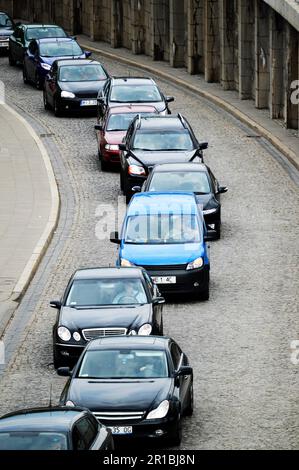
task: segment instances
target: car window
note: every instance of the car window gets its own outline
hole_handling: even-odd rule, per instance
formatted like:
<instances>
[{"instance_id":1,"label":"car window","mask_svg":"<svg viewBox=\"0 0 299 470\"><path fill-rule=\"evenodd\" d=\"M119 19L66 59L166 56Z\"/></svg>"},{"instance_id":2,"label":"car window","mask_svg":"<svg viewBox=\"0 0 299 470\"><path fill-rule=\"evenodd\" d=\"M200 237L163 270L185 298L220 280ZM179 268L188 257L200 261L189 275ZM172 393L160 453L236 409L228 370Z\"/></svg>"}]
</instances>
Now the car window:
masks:
<instances>
[{"instance_id":1,"label":"car window","mask_svg":"<svg viewBox=\"0 0 299 470\"><path fill-rule=\"evenodd\" d=\"M82 436L85 443L85 448L89 449L96 438L98 433L98 431L88 417L80 419L76 425L78 433Z\"/></svg>"},{"instance_id":2,"label":"car window","mask_svg":"<svg viewBox=\"0 0 299 470\"><path fill-rule=\"evenodd\" d=\"M76 41L58 41L54 42L44 42L40 44L40 52L41 56L46 57L54 57L75 56L79 56L83 54L82 49Z\"/></svg>"},{"instance_id":3,"label":"car window","mask_svg":"<svg viewBox=\"0 0 299 470\"><path fill-rule=\"evenodd\" d=\"M0 432L0 450L67 450L67 438L64 433L52 432L41 432L35 431L31 432L21 431L22 430L14 432Z\"/></svg>"},{"instance_id":4,"label":"car window","mask_svg":"<svg viewBox=\"0 0 299 470\"><path fill-rule=\"evenodd\" d=\"M128 84L126 85L117 85L113 86L111 91L110 98L111 102L128 103L136 103L140 102L144 103L157 102L161 102L162 98L157 86L152 84L146 85L140 85Z\"/></svg>"},{"instance_id":5,"label":"car window","mask_svg":"<svg viewBox=\"0 0 299 470\"><path fill-rule=\"evenodd\" d=\"M72 439L73 445L74 450L88 450L84 436L84 435L81 431L81 427L77 427L79 423L75 423L77 424L73 427L72 435Z\"/></svg>"},{"instance_id":6,"label":"car window","mask_svg":"<svg viewBox=\"0 0 299 470\"><path fill-rule=\"evenodd\" d=\"M55 38L58 37L65 37L67 36L63 29L59 27L29 27L31 28L27 28L26 35L26 40L31 41L29 40L51 37Z\"/></svg>"},{"instance_id":7,"label":"car window","mask_svg":"<svg viewBox=\"0 0 299 470\"><path fill-rule=\"evenodd\" d=\"M7 15L4 13L0 13L0 28L3 28L12 26L13 23L12 22L8 15Z\"/></svg>"},{"instance_id":8,"label":"car window","mask_svg":"<svg viewBox=\"0 0 299 470\"><path fill-rule=\"evenodd\" d=\"M152 281L150 277L147 272L144 271L143 274L149 290L151 294L152 297L156 296L155 295L155 286Z\"/></svg>"},{"instance_id":9,"label":"car window","mask_svg":"<svg viewBox=\"0 0 299 470\"><path fill-rule=\"evenodd\" d=\"M180 349L176 343L172 343L171 348L171 355L175 370L178 370L181 360L181 355L182 353Z\"/></svg>"},{"instance_id":10,"label":"car window","mask_svg":"<svg viewBox=\"0 0 299 470\"><path fill-rule=\"evenodd\" d=\"M63 82L71 82L92 81L97 81L106 80L107 76L100 64L93 64L89 65L83 64L85 65L78 65L64 66L60 67L59 80Z\"/></svg>"},{"instance_id":11,"label":"car window","mask_svg":"<svg viewBox=\"0 0 299 470\"><path fill-rule=\"evenodd\" d=\"M168 150L179 151L177 150L186 151L190 151L194 149L194 145L191 137L188 130L181 130L177 131L171 130L163 131L165 130L149 131L141 131L136 132L133 144L133 149L138 150L148 150L152 151L161 150L170 151Z\"/></svg>"},{"instance_id":12,"label":"car window","mask_svg":"<svg viewBox=\"0 0 299 470\"><path fill-rule=\"evenodd\" d=\"M165 172L166 171L160 172L156 171L152 176L151 183L150 181L149 191L187 191L204 194L209 194L211 190L208 177L206 172L200 171L195 171Z\"/></svg>"},{"instance_id":13,"label":"car window","mask_svg":"<svg viewBox=\"0 0 299 470\"><path fill-rule=\"evenodd\" d=\"M107 131L123 131L127 130L134 118L136 117L137 113L124 113L122 114L111 114L108 121L107 126ZM143 117L148 116L153 114L148 112L144 112L142 113L138 113L139 114Z\"/></svg>"}]
</instances>

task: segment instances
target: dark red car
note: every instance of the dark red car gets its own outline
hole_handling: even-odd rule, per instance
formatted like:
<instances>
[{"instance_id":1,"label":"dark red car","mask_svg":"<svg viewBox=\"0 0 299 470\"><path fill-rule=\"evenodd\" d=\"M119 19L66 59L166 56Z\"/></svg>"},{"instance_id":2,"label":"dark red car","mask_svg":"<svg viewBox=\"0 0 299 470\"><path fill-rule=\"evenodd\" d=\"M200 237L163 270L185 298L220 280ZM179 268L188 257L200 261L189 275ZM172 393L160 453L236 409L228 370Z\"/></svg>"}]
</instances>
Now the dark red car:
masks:
<instances>
[{"instance_id":1,"label":"dark red car","mask_svg":"<svg viewBox=\"0 0 299 470\"><path fill-rule=\"evenodd\" d=\"M97 133L99 158L101 162L102 171L105 171L114 164L119 164L120 158L119 144L121 144L127 132L128 127L136 115L140 114L142 116L158 114L158 112L156 108L152 106L138 105L127 105L125 106L121 106L109 108L103 117L98 119L98 123L95 127Z\"/></svg>"}]
</instances>

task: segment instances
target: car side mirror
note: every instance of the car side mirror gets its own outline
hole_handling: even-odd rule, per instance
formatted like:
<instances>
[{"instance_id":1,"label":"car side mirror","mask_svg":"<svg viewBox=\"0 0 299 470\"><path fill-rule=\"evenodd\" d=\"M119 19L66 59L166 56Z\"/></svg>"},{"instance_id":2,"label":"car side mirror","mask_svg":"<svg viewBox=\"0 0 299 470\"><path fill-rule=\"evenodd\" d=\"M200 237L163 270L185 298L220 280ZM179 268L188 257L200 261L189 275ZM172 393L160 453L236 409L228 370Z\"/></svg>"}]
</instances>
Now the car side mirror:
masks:
<instances>
[{"instance_id":1,"label":"car side mirror","mask_svg":"<svg viewBox=\"0 0 299 470\"><path fill-rule=\"evenodd\" d=\"M119 237L119 233L117 232L111 232L110 235L110 242L117 244L120 244L121 242L120 238Z\"/></svg>"},{"instance_id":2,"label":"car side mirror","mask_svg":"<svg viewBox=\"0 0 299 470\"><path fill-rule=\"evenodd\" d=\"M172 96L166 96L165 99L167 103L174 102L175 100L176 99Z\"/></svg>"},{"instance_id":3,"label":"car side mirror","mask_svg":"<svg viewBox=\"0 0 299 470\"><path fill-rule=\"evenodd\" d=\"M208 147L208 142L203 142L199 144L199 150L206 150Z\"/></svg>"},{"instance_id":4,"label":"car side mirror","mask_svg":"<svg viewBox=\"0 0 299 470\"><path fill-rule=\"evenodd\" d=\"M191 375L193 374L193 370L192 367L188 366L181 366L179 370L175 372L176 377Z\"/></svg>"},{"instance_id":5,"label":"car side mirror","mask_svg":"<svg viewBox=\"0 0 299 470\"><path fill-rule=\"evenodd\" d=\"M103 130L103 126L101 125L96 125L95 124L94 129L98 131L102 131Z\"/></svg>"},{"instance_id":6,"label":"car side mirror","mask_svg":"<svg viewBox=\"0 0 299 470\"><path fill-rule=\"evenodd\" d=\"M86 58L89 58L92 54L92 52L88 51L84 51Z\"/></svg>"},{"instance_id":7,"label":"car side mirror","mask_svg":"<svg viewBox=\"0 0 299 470\"><path fill-rule=\"evenodd\" d=\"M160 296L161 297L157 297L153 299L153 303L159 305L165 304L165 302L166 302L164 297Z\"/></svg>"},{"instance_id":8,"label":"car side mirror","mask_svg":"<svg viewBox=\"0 0 299 470\"><path fill-rule=\"evenodd\" d=\"M132 191L135 193L140 193L141 191L141 187L139 186L134 186L133 188L132 186Z\"/></svg>"},{"instance_id":9,"label":"car side mirror","mask_svg":"<svg viewBox=\"0 0 299 470\"><path fill-rule=\"evenodd\" d=\"M228 187L222 186L221 185L218 189L218 194L222 194L228 192Z\"/></svg>"},{"instance_id":10,"label":"car side mirror","mask_svg":"<svg viewBox=\"0 0 299 470\"><path fill-rule=\"evenodd\" d=\"M62 305L61 301L50 301L50 307L57 309L60 309Z\"/></svg>"},{"instance_id":11,"label":"car side mirror","mask_svg":"<svg viewBox=\"0 0 299 470\"><path fill-rule=\"evenodd\" d=\"M71 371L69 367L61 367L57 369L57 373L58 375L63 377L67 377L71 376Z\"/></svg>"},{"instance_id":12,"label":"car side mirror","mask_svg":"<svg viewBox=\"0 0 299 470\"><path fill-rule=\"evenodd\" d=\"M126 151L127 147L126 148L126 144L122 143L120 144L119 145L119 150L124 151Z\"/></svg>"}]
</instances>

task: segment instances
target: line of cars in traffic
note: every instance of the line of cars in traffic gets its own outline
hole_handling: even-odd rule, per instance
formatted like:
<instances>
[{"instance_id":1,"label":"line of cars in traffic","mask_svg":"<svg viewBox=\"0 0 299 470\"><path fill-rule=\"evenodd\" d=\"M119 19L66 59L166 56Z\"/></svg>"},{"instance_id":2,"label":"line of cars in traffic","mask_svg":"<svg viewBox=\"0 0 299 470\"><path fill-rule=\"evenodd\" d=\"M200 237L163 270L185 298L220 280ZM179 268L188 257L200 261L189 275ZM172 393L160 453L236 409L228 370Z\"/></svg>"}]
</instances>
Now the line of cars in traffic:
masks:
<instances>
[{"instance_id":1,"label":"line of cars in traffic","mask_svg":"<svg viewBox=\"0 0 299 470\"><path fill-rule=\"evenodd\" d=\"M49 303L57 312L53 330L53 361L58 374L68 378L60 398L60 407L56 408L35 409L8 414L0 419L0 449L113 449L115 436L129 439L140 438L162 439L169 445L179 445L182 437L182 417L193 413L193 371L186 355L174 339L164 336L163 317L164 296L171 294L186 294L209 300L210 261L207 241L221 238L221 208L220 195L228 190L220 185L209 167L204 163L203 152L208 146L207 142L198 141L189 123L181 114L172 115L168 105L175 99L163 93L151 77L112 77L100 62L91 59L75 40L54 25L18 25L9 39L9 64L22 63L24 83L32 82L38 89L43 89L44 109L53 109L56 116L68 113L88 110L97 114L96 132L98 153L103 173L113 167L120 169L120 188L129 204L120 233L113 231L109 240L119 246L115 267L90 268L78 269L70 279L60 300Z\"/></svg>"}]
</instances>

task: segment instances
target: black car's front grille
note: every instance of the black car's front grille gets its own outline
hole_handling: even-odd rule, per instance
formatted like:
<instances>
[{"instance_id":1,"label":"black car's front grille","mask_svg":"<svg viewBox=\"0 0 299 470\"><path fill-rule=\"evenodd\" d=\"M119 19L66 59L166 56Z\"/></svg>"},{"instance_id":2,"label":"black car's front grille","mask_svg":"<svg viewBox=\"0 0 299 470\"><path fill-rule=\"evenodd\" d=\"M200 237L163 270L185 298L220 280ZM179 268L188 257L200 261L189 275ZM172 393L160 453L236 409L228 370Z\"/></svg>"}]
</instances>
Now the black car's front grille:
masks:
<instances>
[{"instance_id":1,"label":"black car's front grille","mask_svg":"<svg viewBox=\"0 0 299 470\"><path fill-rule=\"evenodd\" d=\"M100 328L84 329L82 330L82 334L85 340L88 341L102 337L106 336L125 335L126 335L128 329L120 327L114 327L116 328L109 327L111 328Z\"/></svg>"},{"instance_id":2,"label":"black car's front grille","mask_svg":"<svg viewBox=\"0 0 299 470\"><path fill-rule=\"evenodd\" d=\"M186 264L179 264L177 265L144 265L142 266L145 270L150 271L161 271L161 272L165 271L182 270L186 270Z\"/></svg>"},{"instance_id":3,"label":"black car's front grille","mask_svg":"<svg viewBox=\"0 0 299 470\"><path fill-rule=\"evenodd\" d=\"M103 422L108 421L112 422L115 421L119 422L134 421L138 421L142 420L145 415L145 411L128 411L124 412L120 411L115 412L113 411L98 411L96 412L92 411L93 415L95 416L98 421Z\"/></svg>"}]
</instances>

